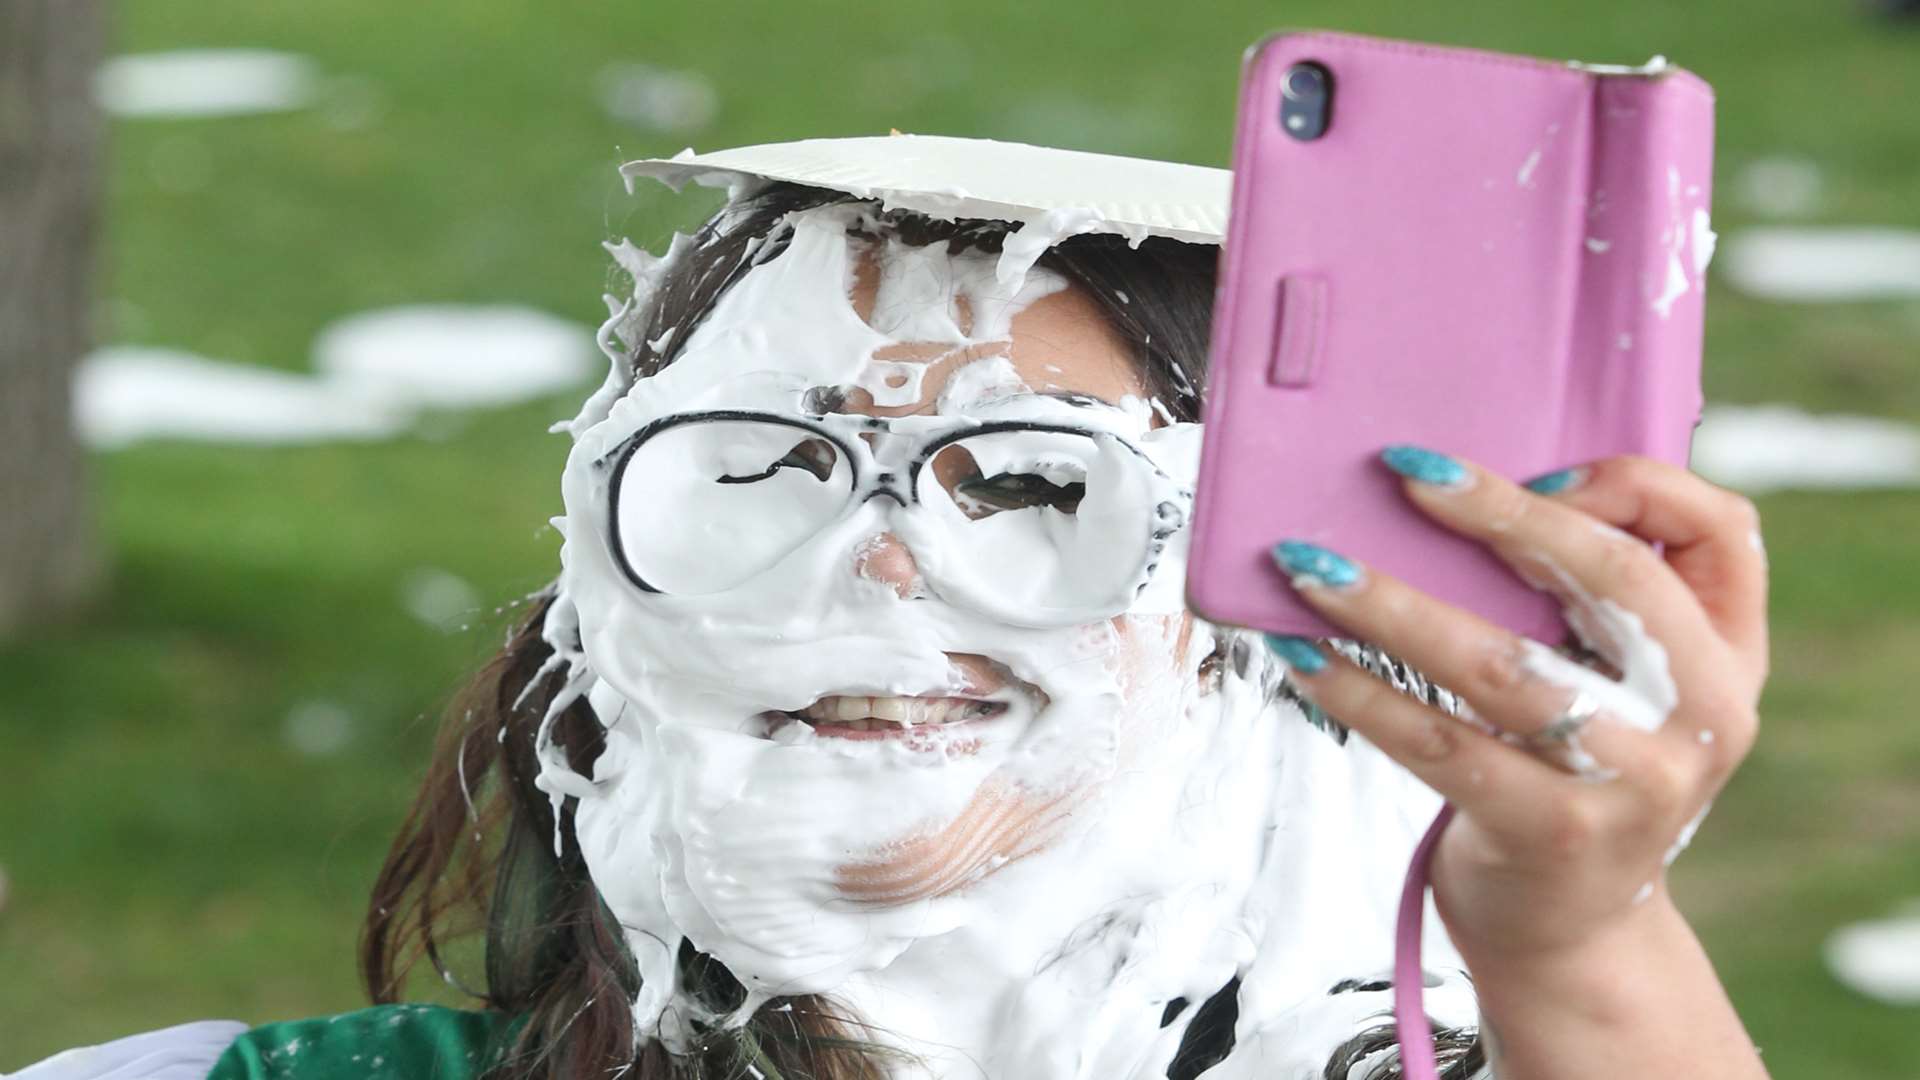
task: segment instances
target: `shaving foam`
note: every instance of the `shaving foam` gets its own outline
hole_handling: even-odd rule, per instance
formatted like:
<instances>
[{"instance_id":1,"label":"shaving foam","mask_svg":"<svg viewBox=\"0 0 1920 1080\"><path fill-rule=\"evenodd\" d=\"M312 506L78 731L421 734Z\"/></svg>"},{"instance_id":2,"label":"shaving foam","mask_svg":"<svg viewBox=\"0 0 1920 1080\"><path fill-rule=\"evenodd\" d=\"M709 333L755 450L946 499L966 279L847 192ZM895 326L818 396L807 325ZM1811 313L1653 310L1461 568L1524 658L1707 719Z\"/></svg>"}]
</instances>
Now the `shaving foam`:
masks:
<instances>
[{"instance_id":1,"label":"shaving foam","mask_svg":"<svg viewBox=\"0 0 1920 1080\"><path fill-rule=\"evenodd\" d=\"M1663 728L1678 703L1678 691L1670 671L1666 648L1646 631L1642 618L1610 599L1595 596L1572 575L1551 558L1535 551L1516 568L1525 581L1562 598L1565 621L1581 642L1622 673L1618 681L1561 655L1536 641L1524 640L1521 669L1571 691L1588 693L1601 707L1596 719L1619 723L1646 733Z\"/></svg>"},{"instance_id":2,"label":"shaving foam","mask_svg":"<svg viewBox=\"0 0 1920 1080\"><path fill-rule=\"evenodd\" d=\"M1091 223L1071 213L1014 235L998 257L888 241L864 207L846 204L791 214L785 250L746 269L662 372L633 381L624 366L665 269L689 249L681 240L660 260L620 244L613 253L635 278L634 296L614 301L602 340L614 370L565 428L576 440L563 476L562 576L545 632L566 685L551 715L583 696L605 729L605 749L585 776L542 726L539 784L556 801L575 799L575 834L594 883L622 926L643 983L633 1007L638 1035L682 1052L699 1030L738 1024L774 995L830 993L910 1060L895 1075L1029 1080L1162 1078L1200 1004L1239 977L1238 1047L1210 1076L1318 1076L1330 1053L1359 1030L1384 1022L1386 994L1332 988L1391 966L1397 879L1438 798L1356 735L1342 747L1271 692L1278 666L1253 636L1192 621L1184 610L1185 530L1126 481L1084 500L1112 539L1064 548L1150 568L1097 616L1064 611L1024 622L995 590L1044 552L1039 536L1008 526L984 561L932 521L943 508L868 497L731 588L692 594L642 592L620 572L609 544L610 458L644 426L664 416L715 408L802 415L815 389L864 387L878 404L921 402L931 365L965 358L928 411L889 421L897 438L998 418L1078 425L1094 432L1088 454L1145 456L1103 476L1157 474L1191 487L1200 432L1133 398L1112 407L1031 393L1011 363L1014 324L1024 307L1064 286L1034 263L1047 246ZM830 739L780 717L830 695L952 695L975 689L955 655L986 656L1000 676L993 717L921 739ZM721 961L749 991L739 1011L713 1016L676 979L683 942ZM1436 1020L1470 1026L1474 1010L1456 952L1436 933L1426 943ZM882 545L899 541L943 592L881 581L868 565ZM1003 451L1024 469L1094 469L1015 439ZM875 304L864 319L849 300L861 257L880 265ZM1173 524L1148 550L1119 524L1144 513ZM667 509L628 528L686 528ZM1200 677L1212 655L1237 657L1227 672ZM872 440L876 463L893 454L885 435Z\"/></svg>"}]
</instances>

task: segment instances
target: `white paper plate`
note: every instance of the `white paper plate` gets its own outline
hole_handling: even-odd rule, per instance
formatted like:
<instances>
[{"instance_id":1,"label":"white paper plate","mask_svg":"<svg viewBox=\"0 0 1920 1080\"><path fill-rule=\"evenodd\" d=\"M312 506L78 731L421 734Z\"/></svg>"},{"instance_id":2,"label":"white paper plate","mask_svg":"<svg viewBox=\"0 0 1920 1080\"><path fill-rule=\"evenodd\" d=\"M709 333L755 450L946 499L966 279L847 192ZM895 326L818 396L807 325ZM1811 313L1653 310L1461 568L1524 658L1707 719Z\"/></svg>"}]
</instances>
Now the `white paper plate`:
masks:
<instances>
[{"instance_id":1,"label":"white paper plate","mask_svg":"<svg viewBox=\"0 0 1920 1080\"><path fill-rule=\"evenodd\" d=\"M827 188L944 219L977 218L1029 222L1055 210L1089 210L1102 220L1085 231L1118 233L1133 238L1160 236L1193 243L1219 244L1224 234L1230 197L1229 170L980 139L896 134L888 136L807 140L736 148L700 154L687 150L673 158L636 160L621 167L625 178L652 177L678 189L688 182L724 187L744 179L781 180Z\"/></svg>"}]
</instances>

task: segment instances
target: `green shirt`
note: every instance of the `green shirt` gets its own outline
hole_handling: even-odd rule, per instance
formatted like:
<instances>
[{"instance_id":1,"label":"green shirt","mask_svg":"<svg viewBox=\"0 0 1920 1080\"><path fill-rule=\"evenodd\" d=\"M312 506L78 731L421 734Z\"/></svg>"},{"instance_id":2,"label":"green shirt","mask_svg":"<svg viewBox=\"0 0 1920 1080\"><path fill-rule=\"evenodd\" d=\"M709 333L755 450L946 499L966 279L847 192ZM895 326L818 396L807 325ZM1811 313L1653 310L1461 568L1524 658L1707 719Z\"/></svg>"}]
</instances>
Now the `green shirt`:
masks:
<instances>
[{"instance_id":1,"label":"green shirt","mask_svg":"<svg viewBox=\"0 0 1920 1080\"><path fill-rule=\"evenodd\" d=\"M207 1080L330 1080L337 1077L371 1080L472 1080L491 1066L514 1034L514 1018L498 1012L475 1012L430 1005L403 1004L376 1006L340 1015L267 1024L240 1035L216 1062Z\"/></svg>"}]
</instances>

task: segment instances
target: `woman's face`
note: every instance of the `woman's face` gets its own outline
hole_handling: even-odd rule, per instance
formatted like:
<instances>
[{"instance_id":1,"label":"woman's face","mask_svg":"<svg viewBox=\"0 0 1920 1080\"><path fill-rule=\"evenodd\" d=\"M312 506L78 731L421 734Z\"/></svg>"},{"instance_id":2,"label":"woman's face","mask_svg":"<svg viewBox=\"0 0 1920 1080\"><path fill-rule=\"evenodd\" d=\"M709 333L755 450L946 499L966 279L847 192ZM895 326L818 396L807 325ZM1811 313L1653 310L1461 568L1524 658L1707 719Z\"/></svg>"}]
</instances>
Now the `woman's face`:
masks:
<instances>
[{"instance_id":1,"label":"woman's face","mask_svg":"<svg viewBox=\"0 0 1920 1080\"><path fill-rule=\"evenodd\" d=\"M1037 883L1007 884L1070 842L1081 857L1100 848L1099 832L1174 797L1182 756L1198 752L1187 711L1200 694L1197 671L1213 642L1180 605L1185 501L1198 447L1195 425L1157 425L1130 353L1082 290L995 256L848 237L855 211L841 206L801 214L786 252L747 273L685 343L674 363L583 422L568 469L564 598L572 604L607 745L588 784L561 776L549 788L580 796L575 828L595 881L622 922L650 942L688 937L755 988L830 989L851 972L881 968L913 941L969 922L984 897L1035 896ZM1131 856L1152 857L1133 827Z\"/></svg>"},{"instance_id":2,"label":"woman's face","mask_svg":"<svg viewBox=\"0 0 1920 1080\"><path fill-rule=\"evenodd\" d=\"M914 400L882 407L866 389L854 389L839 407L842 411L882 417L942 414L942 394L956 374L983 359L1006 357L1012 370L1009 390L1084 396L1117 408L1122 400L1144 401L1146 391L1135 359L1083 288L1067 285L1033 299L1009 320L1007 340L956 347L948 341L906 341L875 351L876 362L923 364ZM958 818L913 833L841 868L841 891L862 900L895 903L936 895L976 880L1018 855L1034 852L1073 797L1067 793L1042 794L984 784ZM822 739L908 738L909 729L885 720L842 719L856 717L915 717L992 696L1017 680L1005 663L986 653L945 653L968 696L827 696L803 710L811 727ZM1113 616L1110 666L1122 686L1120 709L1145 686L1179 680L1188 661L1192 619L1184 613ZM881 531L851 550L848 570L911 601L927 594L910 544L891 531ZM850 296L855 311L870 325L874 324L884 248L862 250ZM972 329L966 303L953 303L945 314L965 333ZM948 400L944 407L965 416L967 402ZM1020 689L1044 701L1045 693L1027 683ZM939 304L937 291L926 302ZM930 282L952 273L929 275Z\"/></svg>"}]
</instances>

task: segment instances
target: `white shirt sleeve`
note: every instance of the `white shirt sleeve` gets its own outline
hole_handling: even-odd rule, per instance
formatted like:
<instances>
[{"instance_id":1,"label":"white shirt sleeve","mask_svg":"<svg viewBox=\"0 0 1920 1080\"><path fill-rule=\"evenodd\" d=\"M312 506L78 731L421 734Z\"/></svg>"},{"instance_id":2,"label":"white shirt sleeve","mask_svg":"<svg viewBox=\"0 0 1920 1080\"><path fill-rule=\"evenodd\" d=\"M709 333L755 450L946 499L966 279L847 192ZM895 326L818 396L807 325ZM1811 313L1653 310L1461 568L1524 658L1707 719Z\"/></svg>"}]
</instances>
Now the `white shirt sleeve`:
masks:
<instances>
[{"instance_id":1,"label":"white shirt sleeve","mask_svg":"<svg viewBox=\"0 0 1920 1080\"><path fill-rule=\"evenodd\" d=\"M205 1080L214 1064L239 1035L250 1029L249 1025L235 1021L213 1020L189 1023L132 1036L99 1045L70 1049L17 1072L0 1076L0 1080Z\"/></svg>"}]
</instances>

